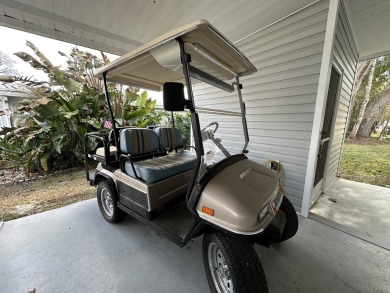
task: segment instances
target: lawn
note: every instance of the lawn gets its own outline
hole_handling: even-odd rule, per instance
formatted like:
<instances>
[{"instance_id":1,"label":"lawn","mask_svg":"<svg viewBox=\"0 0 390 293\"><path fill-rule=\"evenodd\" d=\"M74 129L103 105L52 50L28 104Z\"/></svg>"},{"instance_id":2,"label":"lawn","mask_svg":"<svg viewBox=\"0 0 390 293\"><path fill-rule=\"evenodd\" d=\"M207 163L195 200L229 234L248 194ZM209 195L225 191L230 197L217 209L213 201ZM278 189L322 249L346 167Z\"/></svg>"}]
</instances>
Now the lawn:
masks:
<instances>
[{"instance_id":1,"label":"lawn","mask_svg":"<svg viewBox=\"0 0 390 293\"><path fill-rule=\"evenodd\" d=\"M339 172L339 176L346 179L390 188L390 142L381 142L371 139L358 139L356 140L346 140L344 145L340 168Z\"/></svg>"},{"instance_id":2,"label":"lawn","mask_svg":"<svg viewBox=\"0 0 390 293\"><path fill-rule=\"evenodd\" d=\"M90 186L85 177L85 171L73 170L54 175L49 175L35 180L12 184L0 184L0 221L7 221L21 217L64 206L83 200L91 198L96 195L96 188Z\"/></svg>"}]
</instances>

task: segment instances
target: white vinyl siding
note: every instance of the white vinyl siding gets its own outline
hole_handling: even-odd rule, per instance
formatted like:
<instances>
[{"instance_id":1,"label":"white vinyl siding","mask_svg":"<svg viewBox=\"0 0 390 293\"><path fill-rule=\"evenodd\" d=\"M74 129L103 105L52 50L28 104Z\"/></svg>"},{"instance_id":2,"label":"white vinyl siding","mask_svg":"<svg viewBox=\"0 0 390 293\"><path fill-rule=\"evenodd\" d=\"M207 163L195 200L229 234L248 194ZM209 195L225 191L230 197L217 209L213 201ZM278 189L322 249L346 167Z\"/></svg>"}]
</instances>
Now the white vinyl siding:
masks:
<instances>
[{"instance_id":1,"label":"white vinyl siding","mask_svg":"<svg viewBox=\"0 0 390 293\"><path fill-rule=\"evenodd\" d=\"M11 110L12 112L12 122L11 119L11 115L8 115L10 114L0 116L0 130L5 127L12 127L12 126L21 114L16 113L17 110L20 106L20 102L29 97L25 94L21 93L16 95L8 92L9 95L0 95L0 111L3 110Z\"/></svg>"},{"instance_id":2,"label":"white vinyl siding","mask_svg":"<svg viewBox=\"0 0 390 293\"><path fill-rule=\"evenodd\" d=\"M358 56L358 52L347 17L344 5L341 1L340 5L333 51L334 58L343 70L343 76L340 94L340 98L335 123L331 148L329 156L329 160L325 185L325 190L334 181L337 176L339 164L341 157L341 150L344 138L349 107Z\"/></svg>"},{"instance_id":3,"label":"white vinyl siding","mask_svg":"<svg viewBox=\"0 0 390 293\"><path fill-rule=\"evenodd\" d=\"M0 130L4 127L11 127L10 116L8 115L1 115L0 118ZM3 96L0 96L0 111L3 110L8 110L8 101L7 97Z\"/></svg>"},{"instance_id":4,"label":"white vinyl siding","mask_svg":"<svg viewBox=\"0 0 390 293\"><path fill-rule=\"evenodd\" d=\"M249 147L249 158L255 161L260 162L270 159L280 160L285 170L285 189L289 198L299 213L301 209L311 135L325 33L329 1L320 1L270 26L256 32L236 43L237 47L243 52L256 67L258 72L248 77L242 78L243 88L243 99L246 104L248 125L250 140ZM195 98L196 106L211 107L220 107L231 110L238 110L233 101L237 101L238 96L215 91L212 87L205 84L195 86ZM234 140L234 133L242 132L241 125L233 125L231 133Z\"/></svg>"}]
</instances>

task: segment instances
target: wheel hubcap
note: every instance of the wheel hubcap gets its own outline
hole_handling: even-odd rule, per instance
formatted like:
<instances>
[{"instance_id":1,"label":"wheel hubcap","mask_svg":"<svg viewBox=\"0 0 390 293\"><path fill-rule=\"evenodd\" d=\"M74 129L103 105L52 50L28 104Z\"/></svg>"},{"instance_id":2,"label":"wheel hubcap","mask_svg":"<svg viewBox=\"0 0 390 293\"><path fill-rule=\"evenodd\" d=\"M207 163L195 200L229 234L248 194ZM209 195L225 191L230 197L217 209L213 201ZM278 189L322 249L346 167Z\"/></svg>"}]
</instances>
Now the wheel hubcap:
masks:
<instances>
[{"instance_id":1,"label":"wheel hubcap","mask_svg":"<svg viewBox=\"0 0 390 293\"><path fill-rule=\"evenodd\" d=\"M232 280L225 258L221 251L218 247L216 243L210 242L208 249L208 256L209 266L214 283L216 288L219 293L230 293L234 292Z\"/></svg>"},{"instance_id":2,"label":"wheel hubcap","mask_svg":"<svg viewBox=\"0 0 390 293\"><path fill-rule=\"evenodd\" d=\"M101 200L102 206L106 214L111 217L113 214L113 202L112 197L108 189L107 188L103 188L101 192Z\"/></svg>"}]
</instances>

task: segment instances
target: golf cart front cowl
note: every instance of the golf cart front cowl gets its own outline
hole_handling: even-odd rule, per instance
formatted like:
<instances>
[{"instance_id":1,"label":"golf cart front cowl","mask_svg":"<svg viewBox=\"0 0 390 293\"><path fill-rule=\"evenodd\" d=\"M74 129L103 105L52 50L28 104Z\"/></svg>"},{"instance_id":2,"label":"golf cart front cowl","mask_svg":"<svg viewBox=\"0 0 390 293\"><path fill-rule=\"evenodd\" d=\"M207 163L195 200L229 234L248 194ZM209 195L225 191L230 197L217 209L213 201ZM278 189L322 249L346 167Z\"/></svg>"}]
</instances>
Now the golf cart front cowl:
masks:
<instances>
[{"instance_id":1,"label":"golf cart front cowl","mask_svg":"<svg viewBox=\"0 0 390 293\"><path fill-rule=\"evenodd\" d=\"M274 217L274 213L270 204L281 192L279 182L281 174L273 171L262 165L245 158L227 167L210 180L204 188L201 195L196 209L199 217L212 224L230 232L243 235L255 235L260 233L267 227ZM266 213L262 217L258 214L265 209Z\"/></svg>"}]
</instances>

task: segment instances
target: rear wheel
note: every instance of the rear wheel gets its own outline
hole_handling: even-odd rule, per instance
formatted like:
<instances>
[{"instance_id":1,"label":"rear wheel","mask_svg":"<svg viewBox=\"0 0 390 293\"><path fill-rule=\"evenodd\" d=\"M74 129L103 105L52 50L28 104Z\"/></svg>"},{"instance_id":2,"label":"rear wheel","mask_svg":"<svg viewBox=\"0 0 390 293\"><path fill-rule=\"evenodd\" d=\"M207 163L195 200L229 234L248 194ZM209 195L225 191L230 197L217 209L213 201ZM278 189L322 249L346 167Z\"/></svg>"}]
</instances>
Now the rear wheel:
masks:
<instances>
[{"instance_id":1,"label":"rear wheel","mask_svg":"<svg viewBox=\"0 0 390 293\"><path fill-rule=\"evenodd\" d=\"M213 231L204 235L202 247L204 266L205 267L206 275L212 293L232 293L255 292L260 293L269 292L265 275L259 259L252 245L249 241L227 236L227 235L217 231Z\"/></svg>"},{"instance_id":2,"label":"rear wheel","mask_svg":"<svg viewBox=\"0 0 390 293\"><path fill-rule=\"evenodd\" d=\"M281 238L277 241L272 241L276 243L277 243L285 241L293 237L297 232L299 223L298 222L298 218L295 209L292 204L288 199L288 198L284 196L280 208L285 214L286 218L286 221L284 229Z\"/></svg>"},{"instance_id":3,"label":"rear wheel","mask_svg":"<svg viewBox=\"0 0 390 293\"><path fill-rule=\"evenodd\" d=\"M97 190L97 199L100 211L104 218L109 222L114 223L123 220L126 215L126 213L118 208L117 204L117 200L114 192L108 181L103 181L99 183Z\"/></svg>"}]
</instances>

